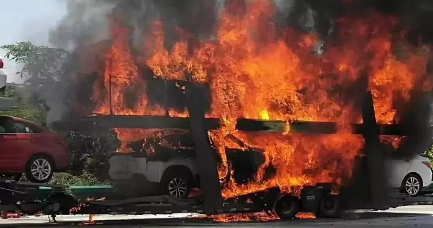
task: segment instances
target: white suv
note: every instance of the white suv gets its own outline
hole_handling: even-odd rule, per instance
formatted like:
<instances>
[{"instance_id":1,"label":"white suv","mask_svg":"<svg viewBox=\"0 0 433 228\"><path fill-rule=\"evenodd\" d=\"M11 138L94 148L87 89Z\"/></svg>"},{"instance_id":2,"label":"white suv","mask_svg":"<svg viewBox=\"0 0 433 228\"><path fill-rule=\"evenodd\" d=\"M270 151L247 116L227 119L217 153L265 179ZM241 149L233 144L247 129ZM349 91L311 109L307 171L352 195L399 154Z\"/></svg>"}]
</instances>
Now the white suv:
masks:
<instances>
[{"instance_id":1,"label":"white suv","mask_svg":"<svg viewBox=\"0 0 433 228\"><path fill-rule=\"evenodd\" d=\"M187 198L192 187L196 186L198 180L195 159L191 158L175 158L165 161L153 161L143 154L142 155L132 154L115 154L109 161L110 165L109 174L112 187L121 193L131 197L154 195L161 193L179 198Z\"/></svg>"},{"instance_id":2,"label":"white suv","mask_svg":"<svg viewBox=\"0 0 433 228\"><path fill-rule=\"evenodd\" d=\"M192 147L179 149L167 148L154 148L157 154L171 154L168 156L160 156L159 158L148 156L146 152L136 153L117 153L112 156L109 162L110 166L109 173L111 184L116 191L122 195L132 197L156 195L164 194L179 198L187 198L192 187L199 187L198 178L198 174L194 157L194 150ZM430 161L426 158L418 155L413 158L406 160L400 160L389 158L384 159L387 172L388 187L398 189L410 196L416 196L421 193L423 188L429 186L432 182L432 174ZM243 184L253 179L259 167L264 161L262 154L263 150L246 146L242 141L233 136L226 138L239 146L238 149L226 148L226 152L227 158L230 162L233 173L229 172L237 183ZM267 175L271 176L273 171L269 168ZM226 180L231 177L227 176ZM224 180L220 181L224 184Z\"/></svg>"},{"instance_id":3,"label":"white suv","mask_svg":"<svg viewBox=\"0 0 433 228\"><path fill-rule=\"evenodd\" d=\"M199 187L199 181L193 147L169 148L157 144L152 147L160 146L154 149L156 152L156 156L148 156L146 152L124 153L117 153L112 156L109 161L110 166L109 173L111 184L115 191L124 196L133 197L155 195L169 195L179 198L187 198L192 188ZM227 158L231 163L233 174L229 173L228 176L221 180L223 184L231 177L238 183L245 183L252 180L259 167L264 161L262 154L262 150L246 146L242 141L233 136L225 138L237 144L240 149L226 148L226 152ZM217 162L220 162L220 158L215 151Z\"/></svg>"}]
</instances>

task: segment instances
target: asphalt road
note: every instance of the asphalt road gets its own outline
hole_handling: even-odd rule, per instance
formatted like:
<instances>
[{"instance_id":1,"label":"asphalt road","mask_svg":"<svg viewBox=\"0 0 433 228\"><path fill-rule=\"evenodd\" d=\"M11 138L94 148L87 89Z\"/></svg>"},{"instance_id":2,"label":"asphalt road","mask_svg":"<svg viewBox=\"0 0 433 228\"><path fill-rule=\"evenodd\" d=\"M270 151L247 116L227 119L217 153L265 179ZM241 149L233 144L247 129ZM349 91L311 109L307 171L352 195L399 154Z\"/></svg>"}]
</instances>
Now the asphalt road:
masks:
<instances>
[{"instance_id":1,"label":"asphalt road","mask_svg":"<svg viewBox=\"0 0 433 228\"><path fill-rule=\"evenodd\" d=\"M433 204L426 206L417 206L403 207L380 212L356 211L347 218L343 219L323 220L324 219L310 220L298 220L282 222L242 223L212 223L206 222L202 219L188 219L184 217L194 217L197 215L187 214L165 215L122 216L114 216L106 215L96 216L95 219L98 228L114 228L118 227L127 228L132 228L175 227L195 228L200 227L224 227L235 226L239 228L256 227L267 227L314 228L321 227L325 228L337 226L359 228L370 227L374 228L399 227L404 227L431 228L433 224ZM17 219L0 220L0 228L11 227L39 227L68 228L81 226L83 221L87 221L89 215L81 216L60 216L57 218L58 224L49 224L47 216L37 217L28 217Z\"/></svg>"}]
</instances>

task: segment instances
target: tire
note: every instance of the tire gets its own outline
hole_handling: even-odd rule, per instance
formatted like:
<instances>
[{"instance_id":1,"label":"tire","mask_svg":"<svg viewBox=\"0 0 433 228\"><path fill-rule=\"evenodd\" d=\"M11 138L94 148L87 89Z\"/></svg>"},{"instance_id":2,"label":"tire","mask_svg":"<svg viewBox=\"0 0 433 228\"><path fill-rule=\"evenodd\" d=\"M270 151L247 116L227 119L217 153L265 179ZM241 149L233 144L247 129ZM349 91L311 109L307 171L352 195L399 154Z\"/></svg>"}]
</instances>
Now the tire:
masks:
<instances>
[{"instance_id":1,"label":"tire","mask_svg":"<svg viewBox=\"0 0 433 228\"><path fill-rule=\"evenodd\" d=\"M320 201L318 214L315 216L322 218L336 218L340 216L340 201L338 196L329 194L329 195L324 196Z\"/></svg>"},{"instance_id":2,"label":"tire","mask_svg":"<svg viewBox=\"0 0 433 228\"><path fill-rule=\"evenodd\" d=\"M164 174L161 181L162 193L166 195L172 196L172 197L181 199L184 198L188 198L191 191L192 181L192 175L190 171L185 167L179 167L171 168L169 167Z\"/></svg>"},{"instance_id":3,"label":"tire","mask_svg":"<svg viewBox=\"0 0 433 228\"><path fill-rule=\"evenodd\" d=\"M31 157L26 166L25 175L27 179L28 180L33 183L48 183L51 179L53 175L54 171L54 164L51 158L45 155L36 155Z\"/></svg>"},{"instance_id":4,"label":"tire","mask_svg":"<svg viewBox=\"0 0 433 228\"><path fill-rule=\"evenodd\" d=\"M294 219L296 215L299 211L299 199L295 197L288 195L284 195L286 196L281 197L276 203L274 207L275 212L281 220L287 220Z\"/></svg>"},{"instance_id":5,"label":"tire","mask_svg":"<svg viewBox=\"0 0 433 228\"><path fill-rule=\"evenodd\" d=\"M410 173L412 174L409 174L403 179L401 189L404 193L412 197L418 196L420 193L423 185L422 180L419 175L414 174Z\"/></svg>"}]
</instances>

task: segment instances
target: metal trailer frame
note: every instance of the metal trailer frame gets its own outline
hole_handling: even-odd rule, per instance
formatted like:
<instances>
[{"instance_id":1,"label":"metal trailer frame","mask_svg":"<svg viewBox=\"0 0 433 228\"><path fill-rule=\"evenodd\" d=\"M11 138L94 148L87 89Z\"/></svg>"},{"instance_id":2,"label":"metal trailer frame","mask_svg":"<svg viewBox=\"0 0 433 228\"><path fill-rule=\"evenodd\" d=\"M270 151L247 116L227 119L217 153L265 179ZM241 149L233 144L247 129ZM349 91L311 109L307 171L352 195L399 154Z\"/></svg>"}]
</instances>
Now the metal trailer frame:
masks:
<instances>
[{"instance_id":1,"label":"metal trailer frame","mask_svg":"<svg viewBox=\"0 0 433 228\"><path fill-rule=\"evenodd\" d=\"M77 213L106 214L139 214L182 213L189 212L210 215L226 213L245 213L274 210L283 219L289 219L295 216L298 211L313 212L323 217L336 216L341 206L339 197L332 194L331 183L320 184L313 186L303 186L300 198L281 193L279 189L274 189L223 201L217 169L217 164L206 132L219 124L210 125L202 107L204 101L199 94L199 86L187 87L188 107L190 118L181 120L180 127L174 118L160 117L164 120L171 120L177 128L185 128L189 125L191 130L196 152L197 165L203 198L199 201L174 199L168 196L153 196L110 201L92 201L80 203L76 202L64 193L65 186L54 186L56 190L53 195L42 201L33 198L29 190L37 186L53 186L41 184L31 184L9 181L0 183L0 208L4 209L13 208L23 211L23 206L28 204L35 209L48 211L53 217L60 211L63 205L71 203ZM378 152L379 144L379 135L383 132L399 132L398 127L377 125L375 117L371 92L367 92L362 100L362 113L364 124L356 127L355 132L361 133L365 140L365 152L367 156L367 175L370 183L382 183L382 185L370 184L371 205L365 207L378 210L402 205L433 204L433 197L427 197L423 200L400 196L394 196L388 192L385 180L385 175L382 154ZM249 131L281 131L281 121L269 121L241 120L237 127ZM312 130L319 130L318 134L330 134L335 133L335 125L327 123L298 123L297 132ZM88 129L96 129L107 126L108 122L105 118L115 118L117 117L93 117L102 118L103 126L90 118L85 119L80 125ZM326 199L332 199L336 206L329 211L324 211L323 206ZM147 121L141 121L139 128L143 128L147 124L147 128L156 128ZM54 124L55 128L65 130L65 122ZM121 127L127 127L129 121L125 121L127 117L122 117ZM290 205L288 213L283 207ZM28 189L22 192L18 189ZM359 208L366 208L361 206L355 206ZM77 121L73 125L77 126Z\"/></svg>"},{"instance_id":2,"label":"metal trailer frame","mask_svg":"<svg viewBox=\"0 0 433 228\"><path fill-rule=\"evenodd\" d=\"M122 200L100 201L84 202L78 207L82 207L80 213L99 214L160 214L185 213L193 213L206 214L204 204L200 201L189 199L178 199L168 196L149 196L145 197L141 197ZM260 200L255 200L247 202L246 198L238 200L238 202L224 202L219 212L211 214L232 213L243 213L265 211L271 211L273 205L266 205L265 202L271 202L275 200L279 192L274 190L272 194L260 193L254 196ZM269 197L268 200L264 198Z\"/></svg>"},{"instance_id":3,"label":"metal trailer frame","mask_svg":"<svg viewBox=\"0 0 433 228\"><path fill-rule=\"evenodd\" d=\"M9 180L0 180L0 211L5 212L11 211L24 213L31 215L39 212L43 212L51 217L54 222L56 216L66 203L73 204L74 198L64 193L68 186L47 184L20 182ZM37 190L42 186L50 187L54 190L49 197L44 199L37 196Z\"/></svg>"},{"instance_id":4,"label":"metal trailer frame","mask_svg":"<svg viewBox=\"0 0 433 228\"><path fill-rule=\"evenodd\" d=\"M132 198L120 200L91 200L84 202L79 202L66 193L68 186L19 182L6 180L7 181L0 181L0 211L18 211L28 214L35 214L41 211L50 216L54 222L57 215L62 213L85 214L128 214L132 215L153 214L192 213L211 215L231 213L242 213L265 212L271 215L274 209L281 219L291 219L300 211L319 213L319 201L325 197L331 194L332 188L331 184L320 184L316 186L305 187L301 192L301 199L281 193L279 189L275 188L260 192L231 199L224 201L219 210L211 214L207 214L205 210L204 198L200 200L188 199L176 199L170 196L152 196ZM50 187L54 190L51 195L43 199L37 197L37 189L42 186L46 187ZM280 202L289 202L292 206L288 210L279 205Z\"/></svg>"},{"instance_id":5,"label":"metal trailer frame","mask_svg":"<svg viewBox=\"0 0 433 228\"><path fill-rule=\"evenodd\" d=\"M109 214L113 215L124 214L134 215L153 214L190 213L204 214L203 202L192 199L185 199L181 200L168 196L153 196L132 198L121 200L95 200L78 203L73 197L65 194L69 186L42 184L35 184L22 182L8 181L0 181L0 210L11 211L20 211L27 214L34 214L41 211L50 216L54 222L57 214L73 212L75 214ZM276 215L271 214L281 196L278 189L271 189L267 192L261 192L225 201L221 210L216 214L265 212L271 215ZM306 187L305 191L301 195L298 206L299 211L316 213L320 218L320 201L330 193L330 184L321 185ZM390 203L389 207L395 207L411 205L433 205L433 196L426 196L410 197L395 191L389 191L390 199ZM53 190L52 194L45 199L37 198L36 190L42 186L47 187L51 187ZM350 209L370 209L374 206L370 204L362 204L360 205L341 205L341 210ZM336 213L331 217L337 217L340 213ZM282 216L282 220L292 218ZM298 199L290 196L288 199Z\"/></svg>"}]
</instances>

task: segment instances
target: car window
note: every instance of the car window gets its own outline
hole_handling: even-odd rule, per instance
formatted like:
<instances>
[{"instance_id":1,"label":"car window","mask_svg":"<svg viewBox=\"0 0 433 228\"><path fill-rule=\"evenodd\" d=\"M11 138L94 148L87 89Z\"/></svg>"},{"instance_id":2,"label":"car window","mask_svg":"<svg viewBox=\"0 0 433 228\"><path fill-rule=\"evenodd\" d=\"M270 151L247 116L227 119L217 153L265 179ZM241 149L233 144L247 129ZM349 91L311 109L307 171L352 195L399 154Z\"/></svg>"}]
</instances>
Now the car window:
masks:
<instances>
[{"instance_id":1,"label":"car window","mask_svg":"<svg viewBox=\"0 0 433 228\"><path fill-rule=\"evenodd\" d=\"M0 134L3 134L16 133L16 130L14 124L14 119L9 117L4 117L4 116L0 118Z\"/></svg>"},{"instance_id":2,"label":"car window","mask_svg":"<svg viewBox=\"0 0 433 228\"><path fill-rule=\"evenodd\" d=\"M28 132L27 132L25 127L24 124L17 122L15 122L14 125L15 129L15 133L30 133Z\"/></svg>"},{"instance_id":3,"label":"car window","mask_svg":"<svg viewBox=\"0 0 433 228\"><path fill-rule=\"evenodd\" d=\"M41 133L42 131L42 129L38 128L35 126L19 121L15 121L14 125L16 133Z\"/></svg>"}]
</instances>

